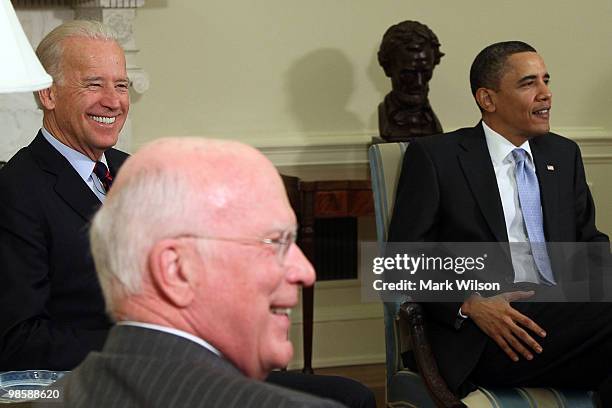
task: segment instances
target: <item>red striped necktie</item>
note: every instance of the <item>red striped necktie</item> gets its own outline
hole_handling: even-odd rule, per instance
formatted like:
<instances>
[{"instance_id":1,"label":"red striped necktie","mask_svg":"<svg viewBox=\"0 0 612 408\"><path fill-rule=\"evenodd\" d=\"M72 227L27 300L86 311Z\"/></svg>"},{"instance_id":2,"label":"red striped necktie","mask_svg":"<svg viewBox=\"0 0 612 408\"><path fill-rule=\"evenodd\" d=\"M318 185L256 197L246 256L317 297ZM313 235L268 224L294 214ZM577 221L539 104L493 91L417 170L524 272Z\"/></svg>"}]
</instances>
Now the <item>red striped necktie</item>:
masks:
<instances>
[{"instance_id":1,"label":"red striped necktie","mask_svg":"<svg viewBox=\"0 0 612 408\"><path fill-rule=\"evenodd\" d=\"M100 161L96 161L93 171L101 182L106 192L108 192L113 182L113 178L109 170L104 163Z\"/></svg>"}]
</instances>

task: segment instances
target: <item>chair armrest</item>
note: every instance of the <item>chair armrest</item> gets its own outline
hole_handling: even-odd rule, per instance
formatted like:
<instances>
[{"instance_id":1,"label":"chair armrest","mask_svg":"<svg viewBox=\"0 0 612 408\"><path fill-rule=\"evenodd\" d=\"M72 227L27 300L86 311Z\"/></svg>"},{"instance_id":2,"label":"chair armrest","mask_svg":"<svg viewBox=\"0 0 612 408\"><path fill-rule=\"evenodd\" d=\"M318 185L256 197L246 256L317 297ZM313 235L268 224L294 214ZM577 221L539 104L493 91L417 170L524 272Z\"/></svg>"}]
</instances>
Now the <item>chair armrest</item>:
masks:
<instances>
[{"instance_id":1,"label":"chair armrest","mask_svg":"<svg viewBox=\"0 0 612 408\"><path fill-rule=\"evenodd\" d=\"M462 408L467 406L460 401L449 389L443 378L441 376L427 337L424 325L424 315L422 307L418 303L410 302L405 302L400 307L399 314L399 318L407 323L413 352L421 375L428 391L430 395L438 407L447 408Z\"/></svg>"}]
</instances>

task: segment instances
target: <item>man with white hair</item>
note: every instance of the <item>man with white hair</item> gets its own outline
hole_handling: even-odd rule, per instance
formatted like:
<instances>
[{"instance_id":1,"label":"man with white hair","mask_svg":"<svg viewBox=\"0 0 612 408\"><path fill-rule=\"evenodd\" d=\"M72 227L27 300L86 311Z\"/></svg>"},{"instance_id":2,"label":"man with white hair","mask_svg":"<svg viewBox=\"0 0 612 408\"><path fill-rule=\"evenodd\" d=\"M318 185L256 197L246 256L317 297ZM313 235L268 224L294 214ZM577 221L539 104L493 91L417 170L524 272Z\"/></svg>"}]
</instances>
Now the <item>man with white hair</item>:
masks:
<instances>
[{"instance_id":1,"label":"man with white hair","mask_svg":"<svg viewBox=\"0 0 612 408\"><path fill-rule=\"evenodd\" d=\"M37 55L53 79L51 87L37 93L37 99L43 111L43 125L32 143L18 152L0 171L0 276L3 283L0 290L0 371L34 369L69 370L78 364L90 350L102 347L110 322L104 312L104 304L89 250L87 227L92 215L104 199L113 177L127 155L113 148L129 111L128 80L124 53L113 32L100 23L89 21L71 21L56 28L45 37L37 48Z\"/></svg>"},{"instance_id":2,"label":"man with white hair","mask_svg":"<svg viewBox=\"0 0 612 408\"><path fill-rule=\"evenodd\" d=\"M94 218L91 230L92 251L109 313L117 321L102 351L91 353L81 365L57 384L62 390L64 405L70 407L112 406L133 407L340 407L338 403L261 382L272 369L286 366L292 357L293 347L287 336L290 325L289 310L297 305L299 285L312 285L316 277L313 268L295 243L297 222L277 170L260 152L237 142L200 139L161 139L143 148L125 163L104 205Z\"/></svg>"}]
</instances>

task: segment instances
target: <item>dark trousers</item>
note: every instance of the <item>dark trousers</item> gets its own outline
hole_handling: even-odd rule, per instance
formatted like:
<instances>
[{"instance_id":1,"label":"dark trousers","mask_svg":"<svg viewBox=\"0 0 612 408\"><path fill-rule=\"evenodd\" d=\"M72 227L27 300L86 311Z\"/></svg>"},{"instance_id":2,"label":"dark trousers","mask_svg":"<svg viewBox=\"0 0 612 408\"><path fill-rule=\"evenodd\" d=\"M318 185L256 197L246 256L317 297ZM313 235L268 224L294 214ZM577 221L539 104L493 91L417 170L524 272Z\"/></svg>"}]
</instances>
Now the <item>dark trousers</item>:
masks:
<instances>
[{"instance_id":1,"label":"dark trousers","mask_svg":"<svg viewBox=\"0 0 612 408\"><path fill-rule=\"evenodd\" d=\"M282 371L274 371L267 377L266 382L306 393L320 397L334 400L343 404L350 408L376 408L376 401L374 395L371 390L355 380L343 377L320 375L313 375Z\"/></svg>"},{"instance_id":2,"label":"dark trousers","mask_svg":"<svg viewBox=\"0 0 612 408\"><path fill-rule=\"evenodd\" d=\"M612 380L612 303L515 303L514 307L537 323L548 333L543 339L533 333L529 333L544 348L541 354L533 353L534 359L529 361L521 357L518 362L513 362L492 339L488 339L487 344L471 377L473 383L484 386L519 386L581 388L598 391L604 407L612 406L612 396L609 388Z\"/></svg>"}]
</instances>

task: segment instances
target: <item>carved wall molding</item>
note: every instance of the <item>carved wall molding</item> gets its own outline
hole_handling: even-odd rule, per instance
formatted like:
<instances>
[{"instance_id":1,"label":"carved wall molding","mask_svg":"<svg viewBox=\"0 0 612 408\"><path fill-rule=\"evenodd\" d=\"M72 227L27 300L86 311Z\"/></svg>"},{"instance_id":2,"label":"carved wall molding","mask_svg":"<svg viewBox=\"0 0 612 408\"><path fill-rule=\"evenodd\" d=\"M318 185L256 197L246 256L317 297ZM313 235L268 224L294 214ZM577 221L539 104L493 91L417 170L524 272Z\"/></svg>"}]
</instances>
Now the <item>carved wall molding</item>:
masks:
<instances>
[{"instance_id":1,"label":"carved wall molding","mask_svg":"<svg viewBox=\"0 0 612 408\"><path fill-rule=\"evenodd\" d=\"M100 21L110 26L118 32L119 40L125 51L128 74L132 91L141 94L149 89L149 78L145 70L137 64L137 55L139 51L134 36L134 25L137 8L144 6L145 0L12 0L21 24L31 44L34 48L47 33L60 24L78 18L85 18ZM19 94L0 94L0 119L3 135L0 139L0 160L7 160L22 147L26 146L35 136L42 123L42 111L37 107L32 93L23 93ZM118 146L122 150L131 151L131 121L128 117L120 136Z\"/></svg>"},{"instance_id":2,"label":"carved wall molding","mask_svg":"<svg viewBox=\"0 0 612 408\"><path fill-rule=\"evenodd\" d=\"M144 6L145 0L72 0L73 6L76 7L88 7L111 8L136 8Z\"/></svg>"},{"instance_id":3,"label":"carved wall molding","mask_svg":"<svg viewBox=\"0 0 612 408\"><path fill-rule=\"evenodd\" d=\"M111 8L136 8L144 6L146 0L10 0L15 7L55 7L59 6L72 7L88 7Z\"/></svg>"},{"instance_id":4,"label":"carved wall molding","mask_svg":"<svg viewBox=\"0 0 612 408\"><path fill-rule=\"evenodd\" d=\"M371 143L372 136L378 132L374 129L369 132L345 134L328 132L312 132L289 134L269 135L243 140L247 143L252 143L259 149L277 166L286 166L290 165L303 166L335 165L340 164L361 164L368 163L367 149ZM576 141L580 146L585 163L593 161L601 162L606 159L612 166L612 160L607 160L612 157L612 130L601 127L565 127L551 129L555 132ZM449 131L459 127L448 126ZM254 144L251 140L256 140Z\"/></svg>"},{"instance_id":5,"label":"carved wall molding","mask_svg":"<svg viewBox=\"0 0 612 408\"><path fill-rule=\"evenodd\" d=\"M145 70L137 64L137 55L139 51L136 42L133 29L137 8L144 6L146 0L11 0L15 7L28 9L37 8L51 9L56 8L74 8L74 18L96 20L108 25L116 31L119 37L119 41L125 50L128 73L132 89L139 94L145 93L150 87L149 77ZM21 22L33 45L37 44L47 31L41 34L37 33L43 25L39 24L33 24L29 21ZM34 17L29 15L24 20L30 20ZM24 19L23 13L19 18ZM45 13L41 9L40 13Z\"/></svg>"},{"instance_id":6,"label":"carved wall molding","mask_svg":"<svg viewBox=\"0 0 612 408\"><path fill-rule=\"evenodd\" d=\"M11 0L12 4L16 7L25 8L39 8L46 7L44 8L62 6L69 7L73 4L73 0Z\"/></svg>"}]
</instances>

